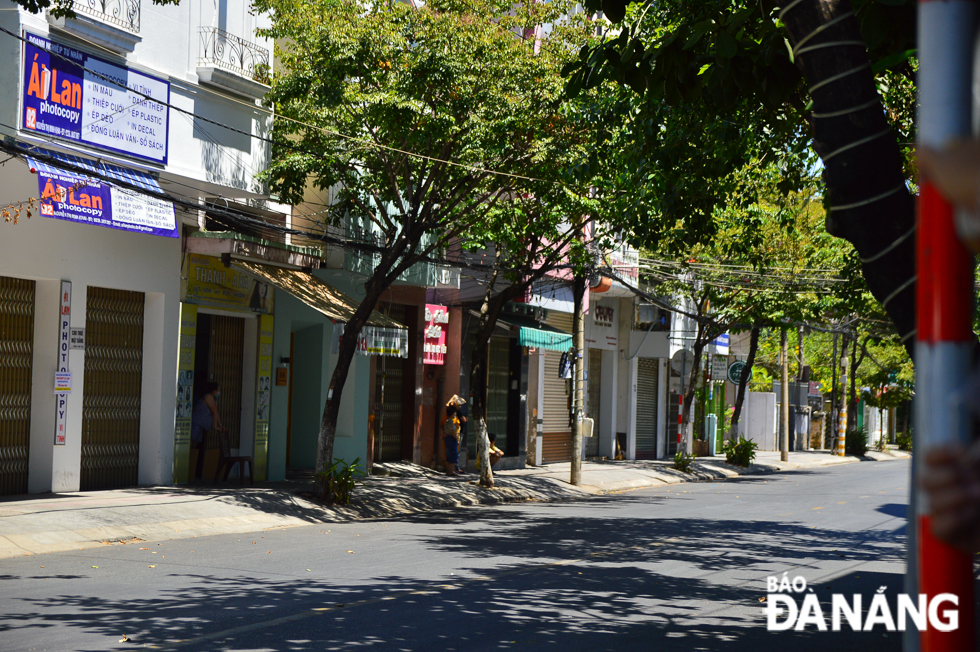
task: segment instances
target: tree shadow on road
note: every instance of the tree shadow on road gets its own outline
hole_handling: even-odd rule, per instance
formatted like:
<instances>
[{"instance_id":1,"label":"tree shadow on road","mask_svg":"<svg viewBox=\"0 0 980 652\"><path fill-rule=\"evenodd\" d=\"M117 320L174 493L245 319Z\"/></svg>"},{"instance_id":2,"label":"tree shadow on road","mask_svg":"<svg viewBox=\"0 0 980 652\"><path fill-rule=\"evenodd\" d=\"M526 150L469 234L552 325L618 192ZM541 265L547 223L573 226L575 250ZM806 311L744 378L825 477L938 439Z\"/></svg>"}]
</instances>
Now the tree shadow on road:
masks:
<instances>
[{"instance_id":1,"label":"tree shadow on road","mask_svg":"<svg viewBox=\"0 0 980 652\"><path fill-rule=\"evenodd\" d=\"M0 638L6 650L36 629L61 628L76 634L77 649L104 649L126 634L137 644L157 645L163 649L305 651L359 647L381 650L697 650L759 650L776 646L792 650L893 650L899 647L900 634L883 632L767 632L763 609L767 575L803 575L818 592L863 592L869 597L881 585L892 593L901 590L905 540L894 532L894 524L860 531L809 527L800 523L661 516L665 496L633 495L593 499L574 504L524 506L423 515L408 520L425 527L402 530L396 543L446 565L446 573L422 580L408 568L387 567L381 574L367 567L358 582L340 582L329 568L310 575L265 572L239 573L189 572L179 564L157 578L152 598L131 599L77 587L53 597L5 598L4 604L19 603L0 620ZM310 545L309 558L356 569L360 558L338 554L323 538ZM471 573L451 576L462 560Z\"/></svg>"}]
</instances>

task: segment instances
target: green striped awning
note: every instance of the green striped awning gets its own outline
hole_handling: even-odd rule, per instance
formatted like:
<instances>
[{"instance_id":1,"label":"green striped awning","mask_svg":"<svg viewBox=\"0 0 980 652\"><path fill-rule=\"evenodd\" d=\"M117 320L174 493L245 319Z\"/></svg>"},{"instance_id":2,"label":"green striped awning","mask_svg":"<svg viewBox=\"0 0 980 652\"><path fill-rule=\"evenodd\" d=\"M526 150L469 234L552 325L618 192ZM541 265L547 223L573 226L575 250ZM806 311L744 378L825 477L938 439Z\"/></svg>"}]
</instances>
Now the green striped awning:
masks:
<instances>
[{"instance_id":1,"label":"green striped awning","mask_svg":"<svg viewBox=\"0 0 980 652\"><path fill-rule=\"evenodd\" d=\"M559 351L566 351L572 347L572 335L551 330L546 330L528 327L520 327L519 334L519 344L524 347L541 348L548 350Z\"/></svg>"}]
</instances>

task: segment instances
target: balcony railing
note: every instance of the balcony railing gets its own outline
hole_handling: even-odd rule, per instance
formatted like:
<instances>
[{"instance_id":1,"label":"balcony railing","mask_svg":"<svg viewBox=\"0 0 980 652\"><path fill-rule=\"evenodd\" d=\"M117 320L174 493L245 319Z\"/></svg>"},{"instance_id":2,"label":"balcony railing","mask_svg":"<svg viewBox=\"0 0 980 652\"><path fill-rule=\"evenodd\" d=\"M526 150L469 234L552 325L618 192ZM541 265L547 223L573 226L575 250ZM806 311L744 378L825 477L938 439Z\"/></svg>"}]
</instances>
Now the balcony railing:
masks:
<instances>
[{"instance_id":1,"label":"balcony railing","mask_svg":"<svg viewBox=\"0 0 980 652\"><path fill-rule=\"evenodd\" d=\"M197 66L212 66L263 84L269 84L270 60L269 51L253 43L214 27L200 27L201 49Z\"/></svg>"},{"instance_id":2,"label":"balcony railing","mask_svg":"<svg viewBox=\"0 0 980 652\"><path fill-rule=\"evenodd\" d=\"M122 29L135 34L140 33L141 0L75 0L72 8L75 12Z\"/></svg>"}]
</instances>

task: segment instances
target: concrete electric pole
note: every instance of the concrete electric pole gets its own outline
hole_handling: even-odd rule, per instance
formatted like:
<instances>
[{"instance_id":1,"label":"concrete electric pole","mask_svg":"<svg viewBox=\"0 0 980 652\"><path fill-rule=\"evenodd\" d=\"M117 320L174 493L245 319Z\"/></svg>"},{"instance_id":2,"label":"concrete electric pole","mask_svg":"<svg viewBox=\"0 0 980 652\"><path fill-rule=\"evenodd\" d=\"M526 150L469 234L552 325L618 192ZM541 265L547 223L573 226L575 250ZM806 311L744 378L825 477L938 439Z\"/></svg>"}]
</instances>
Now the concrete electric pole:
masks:
<instances>
[{"instance_id":1,"label":"concrete electric pole","mask_svg":"<svg viewBox=\"0 0 980 652\"><path fill-rule=\"evenodd\" d=\"M586 280L585 276L581 274L576 276L574 284L573 345L574 349L573 374L572 433L571 484L577 486L581 484L582 444L582 427L584 416L584 384L585 380L584 355L585 342L584 331L585 322L584 317L584 300Z\"/></svg>"},{"instance_id":2,"label":"concrete electric pole","mask_svg":"<svg viewBox=\"0 0 980 652\"><path fill-rule=\"evenodd\" d=\"M787 330L784 326L781 331L781 430L782 430L780 443L781 461L785 462L789 462L789 393L788 370L788 355Z\"/></svg>"}]
</instances>

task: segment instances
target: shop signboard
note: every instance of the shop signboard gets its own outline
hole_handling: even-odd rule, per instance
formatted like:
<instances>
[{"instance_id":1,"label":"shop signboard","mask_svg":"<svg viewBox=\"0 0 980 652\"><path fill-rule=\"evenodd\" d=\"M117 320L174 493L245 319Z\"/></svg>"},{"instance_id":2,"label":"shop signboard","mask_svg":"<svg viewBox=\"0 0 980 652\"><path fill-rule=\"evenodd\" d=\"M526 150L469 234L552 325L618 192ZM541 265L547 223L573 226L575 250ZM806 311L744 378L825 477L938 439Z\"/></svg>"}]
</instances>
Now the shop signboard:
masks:
<instances>
[{"instance_id":1,"label":"shop signboard","mask_svg":"<svg viewBox=\"0 0 980 652\"><path fill-rule=\"evenodd\" d=\"M445 357L447 351L446 340L446 329L449 321L448 308L444 306L426 304L424 313L426 324L424 339L424 364L431 364L444 365Z\"/></svg>"},{"instance_id":2,"label":"shop signboard","mask_svg":"<svg viewBox=\"0 0 980 652\"><path fill-rule=\"evenodd\" d=\"M732 383L738 385L744 372L746 367L746 363L740 360L736 360L729 365L727 372L728 380ZM752 374L750 370L747 381L752 381Z\"/></svg>"},{"instance_id":3,"label":"shop signboard","mask_svg":"<svg viewBox=\"0 0 980 652\"><path fill-rule=\"evenodd\" d=\"M85 175L44 166L37 171L39 197L39 212L43 216L80 223L85 223L128 231L175 238L179 236L173 204L153 198L131 190L120 188Z\"/></svg>"},{"instance_id":4,"label":"shop signboard","mask_svg":"<svg viewBox=\"0 0 980 652\"><path fill-rule=\"evenodd\" d=\"M596 304L593 313L593 320L595 325L609 327L613 326L615 309L610 306L605 306Z\"/></svg>"},{"instance_id":5,"label":"shop signboard","mask_svg":"<svg viewBox=\"0 0 980 652\"><path fill-rule=\"evenodd\" d=\"M272 352L274 332L274 320L272 315L262 315L259 320L258 380L257 389L255 438L254 445L254 479L262 481L266 480L268 472L269 432L271 401Z\"/></svg>"},{"instance_id":6,"label":"shop signboard","mask_svg":"<svg viewBox=\"0 0 980 652\"><path fill-rule=\"evenodd\" d=\"M190 478L189 471L191 444L191 431L197 324L197 306L183 303L180 306L180 333L178 353L178 380L177 384L173 481L178 484L187 483Z\"/></svg>"},{"instance_id":7,"label":"shop signboard","mask_svg":"<svg viewBox=\"0 0 980 652\"><path fill-rule=\"evenodd\" d=\"M70 379L69 362L70 340L71 290L71 281L61 281L59 325L58 361L56 373L68 373L68 391L58 392L58 379L56 378L55 396L56 400L56 414L55 445L66 445L66 434L68 393L70 393Z\"/></svg>"},{"instance_id":8,"label":"shop signboard","mask_svg":"<svg viewBox=\"0 0 980 652\"><path fill-rule=\"evenodd\" d=\"M120 66L28 32L24 52L22 125L24 129L165 165L167 160L170 84L164 80Z\"/></svg>"},{"instance_id":9,"label":"shop signboard","mask_svg":"<svg viewBox=\"0 0 980 652\"><path fill-rule=\"evenodd\" d=\"M716 355L711 358L710 376L712 381L723 381L726 379L728 364L728 357L724 355Z\"/></svg>"},{"instance_id":10,"label":"shop signboard","mask_svg":"<svg viewBox=\"0 0 980 652\"><path fill-rule=\"evenodd\" d=\"M236 311L263 314L272 314L274 307L274 290L272 286L257 280L249 275L230 267L225 267L219 258L198 254L187 254L182 276L185 280L182 295L182 301L196 305Z\"/></svg>"}]
</instances>

